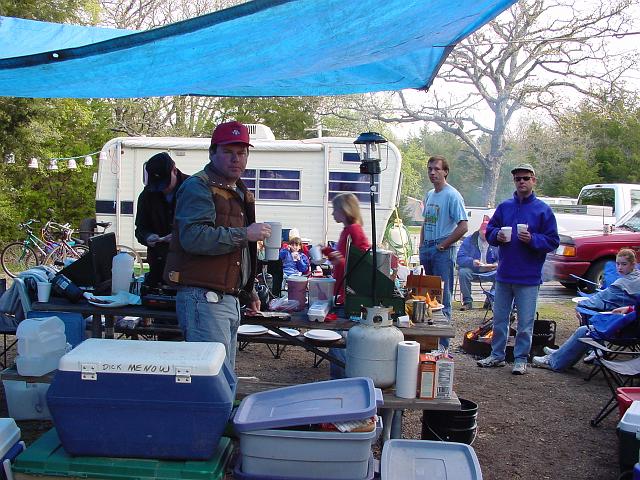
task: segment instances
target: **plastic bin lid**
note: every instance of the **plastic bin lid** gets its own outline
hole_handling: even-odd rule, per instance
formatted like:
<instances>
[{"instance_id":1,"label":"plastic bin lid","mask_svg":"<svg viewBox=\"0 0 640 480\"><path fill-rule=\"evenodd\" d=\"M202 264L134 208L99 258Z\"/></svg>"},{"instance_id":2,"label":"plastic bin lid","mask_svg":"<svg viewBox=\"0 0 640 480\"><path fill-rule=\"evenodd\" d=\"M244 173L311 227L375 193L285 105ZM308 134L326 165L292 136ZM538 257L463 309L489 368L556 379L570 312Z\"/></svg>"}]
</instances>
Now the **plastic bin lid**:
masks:
<instances>
[{"instance_id":1,"label":"plastic bin lid","mask_svg":"<svg viewBox=\"0 0 640 480\"><path fill-rule=\"evenodd\" d=\"M479 463L473 448L465 444L450 442L419 440L409 440L393 439L384 443L381 461L381 480L388 480L400 479L407 480L430 480L434 479L445 480L482 480L482 475Z\"/></svg>"},{"instance_id":2,"label":"plastic bin lid","mask_svg":"<svg viewBox=\"0 0 640 480\"><path fill-rule=\"evenodd\" d=\"M14 419L12 418L0 418L0 459L20 440L21 432Z\"/></svg>"},{"instance_id":3,"label":"plastic bin lid","mask_svg":"<svg viewBox=\"0 0 640 480\"><path fill-rule=\"evenodd\" d=\"M622 431L635 433L640 431L640 401L634 400L631 405L626 411L623 416L618 425L618 428Z\"/></svg>"},{"instance_id":4,"label":"plastic bin lid","mask_svg":"<svg viewBox=\"0 0 640 480\"><path fill-rule=\"evenodd\" d=\"M92 338L84 341L60 359L59 366L59 371L80 372L83 365L93 365L96 373L162 375L176 375L178 369L188 369L191 376L211 376L218 375L225 360L225 349L223 344L214 342L176 342L164 341L142 342Z\"/></svg>"},{"instance_id":5,"label":"plastic bin lid","mask_svg":"<svg viewBox=\"0 0 640 480\"><path fill-rule=\"evenodd\" d=\"M252 394L244 398L237 410L233 420L236 431L241 432L273 428L287 427L299 425L361 419L373 416L376 412L378 404L382 404L382 392L375 388L372 379L365 377L355 377L344 379L334 380L291 386Z\"/></svg>"}]
</instances>

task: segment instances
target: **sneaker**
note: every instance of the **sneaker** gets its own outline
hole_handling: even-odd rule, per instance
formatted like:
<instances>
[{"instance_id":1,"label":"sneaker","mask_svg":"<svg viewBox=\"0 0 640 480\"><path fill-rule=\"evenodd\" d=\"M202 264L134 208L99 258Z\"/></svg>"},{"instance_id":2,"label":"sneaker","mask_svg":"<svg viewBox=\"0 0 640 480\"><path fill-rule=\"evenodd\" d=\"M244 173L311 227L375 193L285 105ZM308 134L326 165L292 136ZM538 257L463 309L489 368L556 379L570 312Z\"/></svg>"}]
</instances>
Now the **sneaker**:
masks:
<instances>
[{"instance_id":1,"label":"sneaker","mask_svg":"<svg viewBox=\"0 0 640 480\"><path fill-rule=\"evenodd\" d=\"M546 355L550 355L556 352L559 349L555 349L545 346L543 349L544 354Z\"/></svg>"},{"instance_id":2,"label":"sneaker","mask_svg":"<svg viewBox=\"0 0 640 480\"><path fill-rule=\"evenodd\" d=\"M472 310L473 308L473 307L472 303L465 303L460 307L460 311Z\"/></svg>"},{"instance_id":3,"label":"sneaker","mask_svg":"<svg viewBox=\"0 0 640 480\"><path fill-rule=\"evenodd\" d=\"M542 356L534 356L532 359L532 366L535 367L540 368L551 369L550 363L549 360L549 354Z\"/></svg>"},{"instance_id":4,"label":"sneaker","mask_svg":"<svg viewBox=\"0 0 640 480\"><path fill-rule=\"evenodd\" d=\"M477 366L483 368L503 367L505 365L505 361L497 358L490 355L490 356L487 357L481 360L477 361Z\"/></svg>"},{"instance_id":5,"label":"sneaker","mask_svg":"<svg viewBox=\"0 0 640 480\"><path fill-rule=\"evenodd\" d=\"M583 362L589 364L593 363L596 358L596 354L594 350L592 350L588 355L584 357Z\"/></svg>"},{"instance_id":6,"label":"sneaker","mask_svg":"<svg viewBox=\"0 0 640 480\"><path fill-rule=\"evenodd\" d=\"M516 361L512 369L512 374L517 375L522 375L526 374L527 365L526 361Z\"/></svg>"}]
</instances>

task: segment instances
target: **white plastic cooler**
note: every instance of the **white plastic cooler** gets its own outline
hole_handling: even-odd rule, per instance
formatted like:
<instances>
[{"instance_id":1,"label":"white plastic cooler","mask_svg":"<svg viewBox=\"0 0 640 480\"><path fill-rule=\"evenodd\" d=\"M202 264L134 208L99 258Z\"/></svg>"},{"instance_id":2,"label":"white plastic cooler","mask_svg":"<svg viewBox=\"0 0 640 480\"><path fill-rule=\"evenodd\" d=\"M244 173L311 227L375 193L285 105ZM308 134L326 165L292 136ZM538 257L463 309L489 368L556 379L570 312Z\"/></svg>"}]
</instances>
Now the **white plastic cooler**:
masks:
<instances>
[{"instance_id":1,"label":"white plastic cooler","mask_svg":"<svg viewBox=\"0 0 640 480\"><path fill-rule=\"evenodd\" d=\"M235 394L236 379L225 360L225 349L221 343L181 342L158 342L88 339L63 357L47 395L48 404L63 447L70 455L182 459L207 459L213 455L230 415Z\"/></svg>"}]
</instances>

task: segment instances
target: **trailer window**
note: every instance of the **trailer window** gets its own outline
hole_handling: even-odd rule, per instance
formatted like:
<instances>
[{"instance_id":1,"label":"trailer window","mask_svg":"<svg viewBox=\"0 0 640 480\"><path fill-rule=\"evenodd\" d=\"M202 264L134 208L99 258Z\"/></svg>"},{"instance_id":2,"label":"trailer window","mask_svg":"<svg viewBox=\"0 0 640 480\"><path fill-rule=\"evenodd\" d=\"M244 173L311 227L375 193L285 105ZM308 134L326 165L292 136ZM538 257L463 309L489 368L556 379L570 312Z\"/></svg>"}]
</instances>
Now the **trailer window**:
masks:
<instances>
[{"instance_id":1,"label":"trailer window","mask_svg":"<svg viewBox=\"0 0 640 480\"><path fill-rule=\"evenodd\" d=\"M253 192L257 199L282 200L300 200L301 171L291 170L259 169L261 170L246 170L242 178L249 189Z\"/></svg>"},{"instance_id":2,"label":"trailer window","mask_svg":"<svg viewBox=\"0 0 640 480\"><path fill-rule=\"evenodd\" d=\"M356 152L343 152L342 157L343 162L355 162L360 163L361 161L359 154Z\"/></svg>"},{"instance_id":3,"label":"trailer window","mask_svg":"<svg viewBox=\"0 0 640 480\"><path fill-rule=\"evenodd\" d=\"M329 200L331 200L337 195L341 193L353 193L362 202L369 202L369 175L352 172L329 172ZM379 193L379 176L375 175L374 182ZM375 202L379 204L379 195L375 194Z\"/></svg>"},{"instance_id":4,"label":"trailer window","mask_svg":"<svg viewBox=\"0 0 640 480\"><path fill-rule=\"evenodd\" d=\"M631 202L631 206L634 206L640 203L640 190L631 190L630 192Z\"/></svg>"}]
</instances>

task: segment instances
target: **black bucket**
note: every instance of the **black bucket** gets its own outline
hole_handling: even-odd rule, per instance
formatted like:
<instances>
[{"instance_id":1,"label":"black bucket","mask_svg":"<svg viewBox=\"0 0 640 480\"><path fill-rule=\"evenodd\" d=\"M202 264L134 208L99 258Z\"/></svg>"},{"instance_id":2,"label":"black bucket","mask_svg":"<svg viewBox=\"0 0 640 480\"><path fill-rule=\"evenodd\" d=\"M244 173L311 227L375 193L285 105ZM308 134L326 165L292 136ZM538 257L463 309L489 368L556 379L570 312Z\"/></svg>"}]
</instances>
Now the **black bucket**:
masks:
<instances>
[{"instance_id":1,"label":"black bucket","mask_svg":"<svg viewBox=\"0 0 640 480\"><path fill-rule=\"evenodd\" d=\"M461 411L423 411L422 434L421 438L425 440L438 440L462 443L471 445L475 439L477 431L477 415L478 405L471 401L461 398Z\"/></svg>"}]
</instances>

